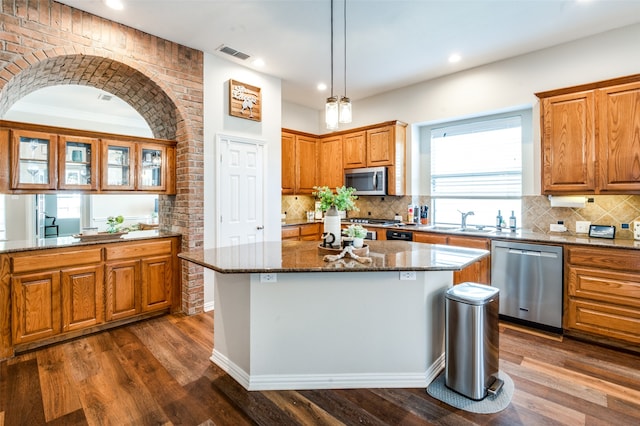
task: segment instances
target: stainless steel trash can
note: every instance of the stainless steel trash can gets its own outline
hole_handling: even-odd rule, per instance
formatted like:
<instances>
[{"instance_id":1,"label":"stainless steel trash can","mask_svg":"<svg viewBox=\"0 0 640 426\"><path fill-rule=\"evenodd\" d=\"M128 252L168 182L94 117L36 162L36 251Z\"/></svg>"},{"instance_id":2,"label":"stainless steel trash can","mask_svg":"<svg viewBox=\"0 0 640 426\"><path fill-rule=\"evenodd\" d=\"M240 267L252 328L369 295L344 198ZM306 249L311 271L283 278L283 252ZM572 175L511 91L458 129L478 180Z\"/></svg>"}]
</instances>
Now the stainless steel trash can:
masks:
<instances>
[{"instance_id":1,"label":"stainless steel trash can","mask_svg":"<svg viewBox=\"0 0 640 426\"><path fill-rule=\"evenodd\" d=\"M499 365L499 331L498 326L499 292L497 288L481 284L465 282L448 289L445 296L445 383L447 387L473 400L480 400L486 397L488 390L495 394L498 379Z\"/></svg>"}]
</instances>

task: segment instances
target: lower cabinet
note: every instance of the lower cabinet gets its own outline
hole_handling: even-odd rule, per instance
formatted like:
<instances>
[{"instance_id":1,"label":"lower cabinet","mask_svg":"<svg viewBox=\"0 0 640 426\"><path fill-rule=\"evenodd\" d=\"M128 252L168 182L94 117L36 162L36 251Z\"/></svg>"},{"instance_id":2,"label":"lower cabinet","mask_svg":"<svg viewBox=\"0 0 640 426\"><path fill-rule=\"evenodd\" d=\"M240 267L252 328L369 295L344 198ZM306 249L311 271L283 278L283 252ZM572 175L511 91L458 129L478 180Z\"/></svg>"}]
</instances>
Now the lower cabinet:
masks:
<instances>
[{"instance_id":1,"label":"lower cabinet","mask_svg":"<svg viewBox=\"0 0 640 426\"><path fill-rule=\"evenodd\" d=\"M414 232L413 241L431 244L440 244L479 249L490 250L491 244L489 239L485 238L467 237L436 233ZM454 285L466 282L473 282L490 285L490 274L491 264L490 255L474 263L463 270L454 272Z\"/></svg>"},{"instance_id":2,"label":"lower cabinet","mask_svg":"<svg viewBox=\"0 0 640 426\"><path fill-rule=\"evenodd\" d=\"M565 307L564 328L569 331L575 331L634 344L640 344L640 258L637 250L592 248L567 246L565 250L566 264L565 279L567 291Z\"/></svg>"},{"instance_id":3,"label":"lower cabinet","mask_svg":"<svg viewBox=\"0 0 640 426\"><path fill-rule=\"evenodd\" d=\"M97 330L108 327L110 322L129 318L155 311L169 310L179 298L177 281L179 264L177 257L179 237L168 237L150 240L132 241L82 247L37 250L10 254L0 256L0 290L5 288L10 291L0 291L0 310L10 310L10 315L0 315L0 358L12 355L14 346L25 344L30 347L43 340L61 340L79 335L82 331L93 327Z\"/></svg>"},{"instance_id":4,"label":"lower cabinet","mask_svg":"<svg viewBox=\"0 0 640 426\"><path fill-rule=\"evenodd\" d=\"M283 241L287 240L298 241L318 241L321 239L322 231L322 227L320 223L311 223L307 224L299 225L282 226L281 237Z\"/></svg>"}]
</instances>

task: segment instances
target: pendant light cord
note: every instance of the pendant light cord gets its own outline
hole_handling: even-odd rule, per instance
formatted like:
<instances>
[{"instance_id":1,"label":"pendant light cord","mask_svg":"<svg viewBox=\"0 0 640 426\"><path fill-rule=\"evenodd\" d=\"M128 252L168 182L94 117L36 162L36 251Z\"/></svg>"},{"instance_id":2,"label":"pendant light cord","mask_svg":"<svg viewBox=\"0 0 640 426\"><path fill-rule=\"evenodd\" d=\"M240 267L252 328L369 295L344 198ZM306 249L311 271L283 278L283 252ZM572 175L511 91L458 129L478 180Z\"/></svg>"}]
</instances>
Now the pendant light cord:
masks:
<instances>
[{"instance_id":1,"label":"pendant light cord","mask_svg":"<svg viewBox=\"0 0 640 426\"><path fill-rule=\"evenodd\" d=\"M344 11L343 9L344 17L344 96L346 99L347 95L347 26L346 9L347 0L344 0Z\"/></svg>"},{"instance_id":2,"label":"pendant light cord","mask_svg":"<svg viewBox=\"0 0 640 426\"><path fill-rule=\"evenodd\" d=\"M330 18L331 26L331 97L335 96L334 95L334 15L334 0L331 0L331 20Z\"/></svg>"}]
</instances>

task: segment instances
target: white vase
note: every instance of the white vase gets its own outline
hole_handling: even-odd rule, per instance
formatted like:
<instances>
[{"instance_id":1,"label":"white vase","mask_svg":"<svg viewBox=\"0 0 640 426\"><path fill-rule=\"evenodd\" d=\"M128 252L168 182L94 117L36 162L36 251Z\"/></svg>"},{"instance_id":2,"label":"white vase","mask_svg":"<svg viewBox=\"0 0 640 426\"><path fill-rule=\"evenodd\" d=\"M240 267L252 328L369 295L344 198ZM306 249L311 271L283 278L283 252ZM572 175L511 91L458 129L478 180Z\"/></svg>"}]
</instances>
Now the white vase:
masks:
<instances>
[{"instance_id":1,"label":"white vase","mask_svg":"<svg viewBox=\"0 0 640 426\"><path fill-rule=\"evenodd\" d=\"M364 239L359 237L354 237L353 242L354 249L355 248L362 248L364 244Z\"/></svg>"},{"instance_id":2,"label":"white vase","mask_svg":"<svg viewBox=\"0 0 640 426\"><path fill-rule=\"evenodd\" d=\"M331 245L334 248L341 248L341 220L337 210L335 206L331 206L325 214L324 219L324 224L323 233L329 235L327 234L331 234L335 237ZM328 236L328 241L330 241L332 237Z\"/></svg>"}]
</instances>

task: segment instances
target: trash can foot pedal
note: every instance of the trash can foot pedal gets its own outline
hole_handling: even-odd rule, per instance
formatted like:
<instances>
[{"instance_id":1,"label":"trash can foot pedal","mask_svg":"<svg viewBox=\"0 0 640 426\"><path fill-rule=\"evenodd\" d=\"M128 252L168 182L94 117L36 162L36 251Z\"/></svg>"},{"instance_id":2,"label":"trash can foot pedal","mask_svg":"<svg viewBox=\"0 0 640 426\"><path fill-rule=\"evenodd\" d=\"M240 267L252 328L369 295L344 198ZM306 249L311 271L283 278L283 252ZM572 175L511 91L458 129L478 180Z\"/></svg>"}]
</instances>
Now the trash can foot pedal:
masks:
<instances>
[{"instance_id":1,"label":"trash can foot pedal","mask_svg":"<svg viewBox=\"0 0 640 426\"><path fill-rule=\"evenodd\" d=\"M500 379L496 378L489 388L488 387L487 391L490 395L494 396L498 394L502 388L504 384L504 381Z\"/></svg>"}]
</instances>

